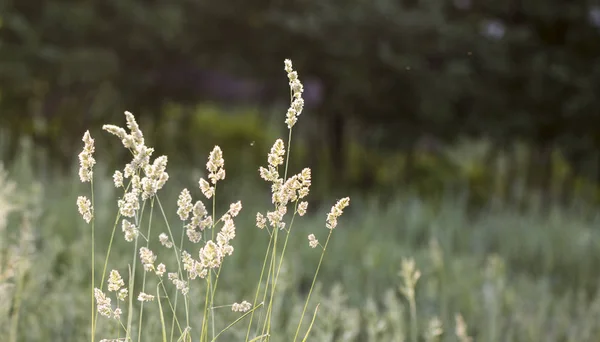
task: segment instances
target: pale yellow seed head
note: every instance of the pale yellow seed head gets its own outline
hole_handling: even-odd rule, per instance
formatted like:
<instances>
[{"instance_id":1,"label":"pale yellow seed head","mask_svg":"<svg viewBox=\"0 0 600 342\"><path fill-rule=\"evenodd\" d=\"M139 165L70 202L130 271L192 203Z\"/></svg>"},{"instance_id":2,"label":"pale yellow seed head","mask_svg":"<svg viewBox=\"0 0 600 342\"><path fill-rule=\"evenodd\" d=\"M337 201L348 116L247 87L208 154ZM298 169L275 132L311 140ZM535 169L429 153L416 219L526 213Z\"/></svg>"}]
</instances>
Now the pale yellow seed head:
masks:
<instances>
[{"instance_id":1,"label":"pale yellow seed head","mask_svg":"<svg viewBox=\"0 0 600 342\"><path fill-rule=\"evenodd\" d=\"M308 237L309 242L309 246L312 248L316 248L319 244L319 242L316 238L314 234L310 234Z\"/></svg>"},{"instance_id":2,"label":"pale yellow seed head","mask_svg":"<svg viewBox=\"0 0 600 342\"><path fill-rule=\"evenodd\" d=\"M79 196L77 200L77 204L79 212L82 216L86 223L90 223L93 218L93 209L91 203L91 202L87 197L83 196Z\"/></svg>"}]
</instances>

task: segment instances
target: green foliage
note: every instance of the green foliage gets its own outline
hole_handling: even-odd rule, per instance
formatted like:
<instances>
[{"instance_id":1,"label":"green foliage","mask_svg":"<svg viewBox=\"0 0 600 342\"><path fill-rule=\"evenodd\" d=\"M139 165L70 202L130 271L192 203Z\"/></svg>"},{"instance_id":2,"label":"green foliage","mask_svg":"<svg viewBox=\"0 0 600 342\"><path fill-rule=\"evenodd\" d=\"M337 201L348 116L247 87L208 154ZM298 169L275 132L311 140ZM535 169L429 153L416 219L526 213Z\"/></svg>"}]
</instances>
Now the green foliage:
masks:
<instances>
[{"instance_id":1,"label":"green foliage","mask_svg":"<svg viewBox=\"0 0 600 342\"><path fill-rule=\"evenodd\" d=\"M585 177L576 174L561 149L556 148L552 150L546 163L535 162L540 155L528 145L516 142L504 149L498 149L489 139L462 139L457 144L439 146L433 149L418 148L409 153L401 152L389 152L369 149L356 143L349 144L347 154L347 177L345 185L352 187L358 191L368 189L375 191L381 196L392 198L399 191L408 192L422 198L437 200L446 196L465 195L469 204L476 208L510 202L516 208L529 205L534 193L543 206L558 202L568 206L578 202L598 203L600 191L598 184Z\"/></svg>"},{"instance_id":2,"label":"green foliage","mask_svg":"<svg viewBox=\"0 0 600 342\"><path fill-rule=\"evenodd\" d=\"M268 81L275 72L271 66L288 57L295 59L301 71L322 80L327 102L317 110L325 138L321 147L331 149L329 158L347 149L334 143L345 130L337 126L359 125L360 129L352 133L351 140L381 149L409 148L424 132L448 142L462 135L488 136L493 143L507 143L518 137L536 147L558 146L579 174L600 144L600 138L594 128L600 125L599 117L591 110L599 106L594 92L599 86L600 78L598 38L600 33L593 17L595 7L577 3L500 4L495 2L443 1L361 1L315 0L293 3L257 1L232 4L183 0L151 4L139 0L71 2L58 0L47 2L0 2L3 23L0 29L0 90L2 95L0 123L16 135L28 134L53 151L56 157L74 155L65 151L80 137L84 127L113 120L125 107L158 122L164 111L160 110L165 103L194 104L201 100L194 77L173 83L165 81L164 70L180 70L182 74L201 69L223 70ZM16 148L18 139L15 135L11 146ZM338 164L332 173L344 170Z\"/></svg>"},{"instance_id":3,"label":"green foliage","mask_svg":"<svg viewBox=\"0 0 600 342\"><path fill-rule=\"evenodd\" d=\"M329 249L311 305L322 304L311 337L317 341L389 341L410 337L409 306L398 290L401 280L398 274L403 257L413 256L422 275L416 287L416 299L420 336L431 317L440 317L445 331L442 340L453 341L454 313L461 312L468 325L468 333L479 341L510 340L514 341L559 340L594 341L600 330L600 299L596 287L600 266L600 236L597 231L598 218L580 207L540 210L534 204L519 212L505 206L469 215L465 202L452 197L435 205L412 196L397 196L388 206L376 201L355 201ZM89 254L90 232L74 209L75 198L84 187L72 181L72 176L69 181L55 179L43 185L43 193L52 194L53 201L41 201L36 207L40 213L31 223L36 243L30 258L30 268L24 281L22 301L18 322L17 341L53 339L70 340L87 340L89 321ZM303 265L315 263L318 257L308 246L306 235L323 227L327 208L311 207L309 219L300 221L289 243L305 247L292 249L282 271L280 292L281 306L274 308L273 339L280 340L293 333L312 272ZM228 272L224 272L220 281L223 290L216 302L225 304L253 294L254 279L248 279L260 270L261 265L251 261L261 259L266 243L254 226L254 214L264 200L259 192L246 189L247 193L236 192L237 196L256 199L247 202L240 216L236 251L227 262ZM97 246L106 246L116 209L112 200L117 194L109 178L97 174ZM129 263L131 255L124 240L120 236L113 247L114 266ZM231 321L233 316L228 309L215 310L218 322ZM236 340L245 336L245 329L233 329L224 339ZM178 194L168 192L163 195L164 203L174 203ZM143 333L154 336L156 324L150 324ZM176 208L167 206L167 216L176 219ZM159 319L147 310L144 315L150 323ZM98 332L110 333L114 327L101 325ZM18 229L18 221L11 221L11 230ZM101 259L95 268L102 268ZM234 198L222 198L228 202Z\"/></svg>"},{"instance_id":4,"label":"green foliage","mask_svg":"<svg viewBox=\"0 0 600 342\"><path fill-rule=\"evenodd\" d=\"M277 132L273 130L258 109L243 108L226 111L218 107L207 105L202 105L189 108L175 105L165 106L164 115L154 124L154 129L150 128L148 138L152 141L161 141L159 153L163 154L171 152L168 157L177 165L192 165L199 169L204 169L207 154L216 145L220 146L227 159L228 167L228 173L237 178L251 170L256 173L258 165L263 163L265 153L269 151Z\"/></svg>"}]
</instances>

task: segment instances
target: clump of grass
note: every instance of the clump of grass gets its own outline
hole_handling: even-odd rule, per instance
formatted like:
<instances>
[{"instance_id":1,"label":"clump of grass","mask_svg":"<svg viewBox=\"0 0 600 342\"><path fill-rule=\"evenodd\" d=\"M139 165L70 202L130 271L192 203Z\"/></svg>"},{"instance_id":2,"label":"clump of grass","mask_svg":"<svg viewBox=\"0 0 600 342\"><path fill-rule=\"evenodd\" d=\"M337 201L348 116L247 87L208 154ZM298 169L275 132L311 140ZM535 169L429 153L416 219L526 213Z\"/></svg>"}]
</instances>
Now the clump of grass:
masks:
<instances>
[{"instance_id":1,"label":"clump of grass","mask_svg":"<svg viewBox=\"0 0 600 342\"><path fill-rule=\"evenodd\" d=\"M226 178L224 152L216 145L208 157L206 176L199 180L199 190L208 203L208 209L203 200L194 200L191 191L183 188L177 202L177 213L181 222L174 226L169 223L165 208L158 193L167 183L170 175L166 172L168 157L162 155L151 161L154 149L146 145L143 133L132 114L125 111L128 131L115 125L105 125L103 129L119 138L125 148L131 152L132 160L121 170L115 171L113 178L115 187L124 191L117 203L118 208L99 283L96 279L96 270L92 267L90 296L91 300L91 318L90 341L95 341L98 323L98 314L109 319L113 325L114 336L101 341L141 341L145 326L152 324L152 320L144 321L147 307L157 310L162 341L215 341L233 326L247 319L245 341L269 341L272 335L272 324L278 283L295 220L307 212L312 172L308 167L291 176L289 167L292 130L303 110L303 87L290 61L286 60L285 65L290 87L290 104L285 121L289 131L287 143L278 138L269 152L267 166L258 168L260 177L270 184L272 208L256 215L256 226L264 231L269 242L262 261L262 267L252 301L243 300L229 304L215 303L220 277L227 258L234 253L233 241L236 235L235 219L242 209L242 201L233 202L225 209L217 208L217 189ZM319 305L315 307L308 328L303 323L324 257L339 218L349 203L347 196L336 203L327 216L325 226L329 230L324 244L320 244L314 232L308 236L308 247L321 248L321 254L293 339L306 341L314 324ZM80 164L79 176L81 181L90 183L90 197L80 196L77 200L78 211L92 229L91 259L94 266L96 253L93 173L95 144L88 130L83 137L84 147L79 156ZM109 270L110 253L119 224L126 241L133 245L130 264ZM219 322L215 311L227 307L240 315L228 324ZM175 262L171 262L162 254L162 250L173 255ZM154 253L159 242L161 253ZM191 296L191 290L203 296ZM137 323L133 320L137 311ZM139 266L144 271L139 275Z\"/></svg>"}]
</instances>

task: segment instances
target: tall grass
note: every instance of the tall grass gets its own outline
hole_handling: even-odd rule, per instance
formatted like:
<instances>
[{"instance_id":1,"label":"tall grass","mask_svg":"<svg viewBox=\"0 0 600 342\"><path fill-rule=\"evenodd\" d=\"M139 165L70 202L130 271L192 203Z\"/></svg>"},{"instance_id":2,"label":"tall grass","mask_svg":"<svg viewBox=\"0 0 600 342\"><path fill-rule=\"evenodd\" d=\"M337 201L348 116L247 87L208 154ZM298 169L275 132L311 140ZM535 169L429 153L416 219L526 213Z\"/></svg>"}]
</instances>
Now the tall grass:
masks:
<instances>
[{"instance_id":1,"label":"tall grass","mask_svg":"<svg viewBox=\"0 0 600 342\"><path fill-rule=\"evenodd\" d=\"M310 324L316 303L320 303L309 341L410 341L410 304L399 289L405 283L399 273L404 259L414 258L415 266L422 274L414 288L419 339L456 341L456 314L460 313L468 335L477 341L594 341L600 331L600 300L596 285L600 275L600 240L598 215L578 208L557 208L549 212L541 212L534 206L528 210L514 210L507 206L472 215L463 201L451 196L440 204L400 196L391 205L382 205L378 202L355 198L343 226L336 230L334 242L330 245L313 292L306 328ZM43 191L31 196L43 199L34 204L38 212L29 222L33 238L27 271L23 277L20 300L12 295L5 302L10 309L19 301L15 341L89 341L90 232L73 209L73 201L82 190L73 180L57 178L43 186ZM272 340L289 340L295 333L313 275L308 265L316 265L320 256L308 247L306 235L320 225L329 208L313 208L297 223L288 243L292 247L306 244L306 248L288 248L280 273L272 318ZM230 303L254 296L263 257L268 244L263 230L253 229L256 211L264 207L264 194L259 189L236 192L224 186L220 201L227 203L231 192L248 199L237 219L236 241L244 242L226 262L227 272L221 272L215 303ZM99 168L95 176L95 216L97 228L96 246L108 246L114 218L114 199L118 190ZM156 302L144 314L144 341L162 340ZM110 266L128 264L131 260L130 245L118 234L111 251ZM178 191L166 187L160 196L169 220L176 220ZM222 328L242 316L226 308L215 308L216 322L223 322ZM247 325L237 323L218 339L245 340ZM111 336L115 331L109 320L99 318L97 336ZM22 222L14 212L8 222L7 231L20 232ZM96 269L102 269L106 248L97 248ZM198 287L190 289L189 297L199 298L204 295ZM28 182L17 182L16 192L23 192ZM12 179L27 173L13 167ZM176 262L174 255L165 255L165 264ZM3 234L2 241L17 246L18 240L6 240ZM9 331L2 327L0 333L6 337ZM132 325L137 329L137 310ZM442 335L434 335L441 325ZM173 318L166 315L164 321L171 322ZM176 310L184 314L181 304Z\"/></svg>"},{"instance_id":2,"label":"tall grass","mask_svg":"<svg viewBox=\"0 0 600 342\"><path fill-rule=\"evenodd\" d=\"M133 162L111 178L101 164L95 165L92 135L85 134L80 177L91 182L83 185L57 177L34 192L26 186L32 179L14 182L0 171L0 335L11 341L124 341L238 341L243 340L382 341L596 341L600 331L600 292L597 286L600 275L600 219L595 211L576 206L540 208L534 203L525 209L496 205L475 214L467 210L467 202L452 196L436 204L400 195L391 204L355 197L342 227L333 229L345 200L332 208L310 207L304 217L303 193L310 187L310 174L302 170L294 176L289 163L291 132L298 110L288 112L289 140L277 140L268 156L268 166L242 180L250 186L241 189L224 180L226 152L216 148L210 153L206 171L196 190L179 190L185 179L167 179L167 175L184 174L183 170L166 173L166 157L152 162L143 135L132 115L126 114L129 132L114 126L108 126L132 152ZM89 199L79 199L81 211L94 227L82 224L72 204L84 190ZM292 70L287 70L291 85L292 110L299 105L294 90L300 89ZM28 173L13 168L12 177L21 178ZM267 178L266 187L256 181L259 176ZM207 206L192 198L204 195ZM273 206L266 213L263 205Z\"/></svg>"},{"instance_id":3,"label":"tall grass","mask_svg":"<svg viewBox=\"0 0 600 342\"><path fill-rule=\"evenodd\" d=\"M278 138L268 155L268 166L258 168L260 177L270 184L273 210L256 214L256 226L266 232L268 242L253 300L230 303L219 303L216 295L225 260L234 253L233 241L236 236L236 224L234 220L242 209L241 201L234 202L224 210L217 206L217 192L226 176L224 154L218 145L211 151L206 166L207 174L199 180L199 190L209 203L209 210L201 200L194 202L188 188L181 190L177 203L180 224L172 225L158 193L168 182L167 156L160 156L151 161L154 149L146 145L143 133L132 113L125 112L128 131L115 125L104 125L103 129L119 138L132 155L132 160L121 170L115 171L113 178L115 188L123 188L123 195L117 202L118 211L112 229L105 260L97 284L95 267L96 243L95 201L93 176L95 143L88 130L83 137L84 147L79 156L80 165L79 178L84 183L90 183L90 197L78 196L77 207L85 222L91 225L91 317L90 340L95 341L99 315L110 319L115 330L107 341L161 340L166 341L215 341L236 324L247 324L245 341L270 341L272 334L272 323L277 299L277 287L294 222L298 216L304 216L308 208L307 198L311 184L311 170L307 168L292 176L288 176L292 130L303 109L303 87L290 61L286 60L285 65L290 87L290 104L285 121L289 130L287 144ZM350 202L347 197L337 201L327 216L325 225L329 232L322 246L312 233L308 241L311 248L321 247L321 254L293 339L307 341L317 313L317 309L308 328L302 325L324 256L339 218ZM108 274L111 251L119 224L126 240L134 246L130 263L116 266ZM216 312L228 307L241 315L229 324L224 324ZM167 263L151 244L157 238L167 254L173 254L176 263ZM160 334L146 332L146 325L160 325ZM158 318L145 315L146 305L158 312ZM184 248L184 240L203 247ZM192 295L192 289L198 289L203 296ZM289 207L293 208L289 222L286 216ZM136 272L140 266L144 269L140 276ZM134 320L134 305L138 318Z\"/></svg>"}]
</instances>

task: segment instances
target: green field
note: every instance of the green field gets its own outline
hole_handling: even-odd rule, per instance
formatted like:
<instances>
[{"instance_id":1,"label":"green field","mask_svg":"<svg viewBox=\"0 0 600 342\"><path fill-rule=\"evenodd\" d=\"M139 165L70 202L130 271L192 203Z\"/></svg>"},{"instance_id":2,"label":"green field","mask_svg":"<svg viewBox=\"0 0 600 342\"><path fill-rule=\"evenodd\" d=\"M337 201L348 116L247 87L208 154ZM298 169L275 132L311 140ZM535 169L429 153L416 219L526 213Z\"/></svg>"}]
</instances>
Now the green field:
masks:
<instances>
[{"instance_id":1,"label":"green field","mask_svg":"<svg viewBox=\"0 0 600 342\"><path fill-rule=\"evenodd\" d=\"M320 341L402 341L411 339L409 303L400 290L404 279L399 275L403 258L413 258L422 275L416 286L416 308L419 339L426 337L430 321L437 317L441 321L444 341L455 341L456 314L461 314L467 325L467 333L477 341L596 341L600 330L600 297L597 292L600 260L600 239L598 214L580 207L540 210L533 204L525 210L510 209L510 205L470 213L459 197L450 197L438 203L430 203L411 196L398 195L392 203L382 204L374 200L355 198L333 235L319 275L317 289L310 302L310 316L316 304L321 303L309 340ZM6 211L7 204L16 203L24 206L11 213L2 228L2 298L1 329L6 341L84 341L89 338L90 314L91 231L78 214L74 203L78 194L85 191L76 176L37 183L27 180L26 165L16 164L11 175L18 181L14 192L4 180L0 208ZM245 206L237 219L238 234L233 243L236 252L225 262L215 303L230 304L238 299L251 297L260 273L268 236L254 225L256 211L269 204L268 188L256 189L258 175L246 187L233 189L223 185L222 201L240 199ZM322 239L326 236L325 219L329 204L319 208L309 207L309 215L296 221L283 267L274 308L272 335L274 341L286 341L294 331L320 254L308 246L307 235L313 233ZM95 187L96 211L96 278L100 276L117 209L115 200L119 195L108 176L98 171ZM109 265L125 273L131 261L131 247L117 229ZM169 219L176 219L176 197L187 180L172 180L159 195ZM155 306L145 310L144 341L161 341L158 317ZM227 309L214 310L219 330L238 316ZM246 324L228 330L226 340L236 341L245 337ZM112 334L116 327L100 319L97 335ZM8 253L21 255L20 263L8 265ZM199 287L191 287L190 298L204 298ZM187 184L196 198L200 193L194 181ZM158 252L161 259L173 261L167 254ZM176 239L184 230L173 228ZM12 268L14 276L5 277ZM159 219L154 227L162 227ZM196 329L200 322L191 322Z\"/></svg>"}]
</instances>

